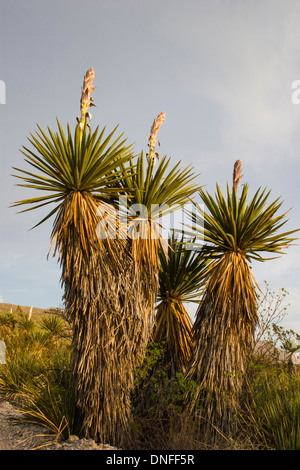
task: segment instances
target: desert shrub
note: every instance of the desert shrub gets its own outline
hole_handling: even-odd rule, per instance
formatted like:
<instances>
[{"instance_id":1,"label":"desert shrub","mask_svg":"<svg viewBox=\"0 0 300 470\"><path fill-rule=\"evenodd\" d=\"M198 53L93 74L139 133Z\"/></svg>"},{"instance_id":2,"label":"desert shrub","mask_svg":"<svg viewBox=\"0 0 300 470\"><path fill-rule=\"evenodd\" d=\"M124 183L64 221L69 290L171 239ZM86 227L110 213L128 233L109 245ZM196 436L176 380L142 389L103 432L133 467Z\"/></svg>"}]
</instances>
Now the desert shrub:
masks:
<instances>
[{"instance_id":1,"label":"desert shrub","mask_svg":"<svg viewBox=\"0 0 300 470\"><path fill-rule=\"evenodd\" d=\"M300 374L297 370L291 373L286 365L282 364L271 365L263 362L252 364L251 378L247 380L247 397L244 402L244 410L242 414L241 419L245 426L246 432L250 437L257 447L264 449L289 450L300 450Z\"/></svg>"},{"instance_id":2,"label":"desert shrub","mask_svg":"<svg viewBox=\"0 0 300 470\"><path fill-rule=\"evenodd\" d=\"M12 313L5 313L1 315L0 316L0 339L6 341L7 339L11 334L11 333L16 327L18 321L16 316Z\"/></svg>"},{"instance_id":3,"label":"desert shrub","mask_svg":"<svg viewBox=\"0 0 300 470\"><path fill-rule=\"evenodd\" d=\"M150 342L147 349L145 357L142 363L135 371L135 388L132 399L133 408L132 431L130 438L125 444L127 448L144 449L181 449L196 448L197 444L194 432L194 423L192 419L185 411L184 402L184 398L187 393L194 393L197 387L195 383L191 381L187 381L182 373L177 373L175 378L170 379L165 369L165 365L161 361L165 347L164 342L158 343Z\"/></svg>"},{"instance_id":4,"label":"desert shrub","mask_svg":"<svg viewBox=\"0 0 300 470\"><path fill-rule=\"evenodd\" d=\"M15 314L8 312L10 313L5 313L1 315L0 316L0 327L6 327L10 330L13 330L15 327L18 321L16 315L13 315Z\"/></svg>"},{"instance_id":5,"label":"desert shrub","mask_svg":"<svg viewBox=\"0 0 300 470\"><path fill-rule=\"evenodd\" d=\"M34 331L31 327L29 330L21 328L7 336L6 341L6 365L0 371L0 392L6 399L15 400L20 393L20 388L31 382L36 377L49 367L49 360L54 351L52 345L50 336L40 331Z\"/></svg>"},{"instance_id":6,"label":"desert shrub","mask_svg":"<svg viewBox=\"0 0 300 470\"><path fill-rule=\"evenodd\" d=\"M19 408L23 413L23 421L42 425L53 432L59 437L66 439L72 434L80 435L82 426L81 418L75 405L75 399L70 366L70 356L66 355L61 357L56 356L56 360L52 362L50 370L37 376L29 383L20 387L19 404Z\"/></svg>"}]
</instances>

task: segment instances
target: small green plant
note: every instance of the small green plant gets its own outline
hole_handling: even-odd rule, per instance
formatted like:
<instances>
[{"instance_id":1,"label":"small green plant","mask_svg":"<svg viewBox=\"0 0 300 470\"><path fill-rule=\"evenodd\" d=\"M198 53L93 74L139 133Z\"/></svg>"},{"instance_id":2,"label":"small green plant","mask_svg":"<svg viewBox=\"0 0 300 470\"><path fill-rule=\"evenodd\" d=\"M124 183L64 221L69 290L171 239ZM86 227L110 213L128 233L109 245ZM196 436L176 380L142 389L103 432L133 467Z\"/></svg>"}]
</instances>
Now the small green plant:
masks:
<instances>
[{"instance_id":1,"label":"small green plant","mask_svg":"<svg viewBox=\"0 0 300 470\"><path fill-rule=\"evenodd\" d=\"M31 319L29 314L25 314L21 308L22 307L18 306L17 313L18 320L17 325L18 323L18 328L23 331L28 333L33 331L36 327L36 324L33 319Z\"/></svg>"},{"instance_id":2,"label":"small green plant","mask_svg":"<svg viewBox=\"0 0 300 470\"><path fill-rule=\"evenodd\" d=\"M34 379L30 384L25 385L20 389L21 395L21 401L19 409L22 411L24 421L41 425L49 429L60 438L66 439L72 434L80 435L82 428L82 422L76 406L73 386L69 363L66 356L64 359L65 364L59 364L60 368L56 368L57 364L52 364L51 370L42 374Z\"/></svg>"},{"instance_id":3,"label":"small green plant","mask_svg":"<svg viewBox=\"0 0 300 470\"><path fill-rule=\"evenodd\" d=\"M134 397L134 402L138 411L143 413L146 409L148 414L159 414L172 411L183 411L183 400L187 393L194 395L198 387L194 381L187 380L183 373L176 373L175 377L170 378L163 367L159 367L165 346L164 342L159 343L151 342L148 346L147 352L144 360L140 367L136 369L135 373L136 379L136 387Z\"/></svg>"},{"instance_id":4,"label":"small green plant","mask_svg":"<svg viewBox=\"0 0 300 470\"><path fill-rule=\"evenodd\" d=\"M61 339L66 338L68 338L67 324L66 323L63 319L55 315L52 315L48 316L44 316L40 322L40 326L41 330L49 335L52 339L52 340L57 342Z\"/></svg>"},{"instance_id":5,"label":"small green plant","mask_svg":"<svg viewBox=\"0 0 300 470\"><path fill-rule=\"evenodd\" d=\"M0 316L0 339L6 340L7 336L14 330L17 324L17 317L12 313L6 313L1 315Z\"/></svg>"},{"instance_id":6,"label":"small green plant","mask_svg":"<svg viewBox=\"0 0 300 470\"><path fill-rule=\"evenodd\" d=\"M266 449L287 450L300 450L300 377L299 372L289 373L286 365L269 365L261 368L255 366L252 372L251 380L248 384L248 388L249 398L245 402L245 413L242 417L242 421L245 423L252 438L260 448Z\"/></svg>"},{"instance_id":7,"label":"small green plant","mask_svg":"<svg viewBox=\"0 0 300 470\"><path fill-rule=\"evenodd\" d=\"M169 387L167 391L166 402L172 410L182 413L184 409L183 405L183 401L187 394L195 397L198 386L196 382L192 380L187 380L182 373L177 373L175 380L171 381Z\"/></svg>"},{"instance_id":8,"label":"small green plant","mask_svg":"<svg viewBox=\"0 0 300 470\"><path fill-rule=\"evenodd\" d=\"M291 382L288 380L287 386L279 387L274 396L272 392L268 391L272 397L272 400L266 402L263 413L263 419L265 423L266 434L273 442L276 450L300 450L300 382L299 377L294 376Z\"/></svg>"},{"instance_id":9,"label":"small green plant","mask_svg":"<svg viewBox=\"0 0 300 470\"><path fill-rule=\"evenodd\" d=\"M135 385L136 389L140 388L143 383L147 380L150 374L154 367L159 361L161 359L165 343L163 341L159 343L149 342L148 344L145 356L142 362L139 366L135 368L134 374L135 378Z\"/></svg>"},{"instance_id":10,"label":"small green plant","mask_svg":"<svg viewBox=\"0 0 300 470\"><path fill-rule=\"evenodd\" d=\"M187 380L182 373L177 373L174 378L170 378L161 361L165 346L164 342L158 343L152 342L148 344L147 352L144 360L140 367L135 369L135 388L132 399L133 407L133 418L131 423L132 437L131 441L126 443L126 448L143 449L189 449L191 445L195 446L200 445L195 443L194 424L193 418L185 413L183 401L186 394L196 395L197 385L195 382Z\"/></svg>"}]
</instances>

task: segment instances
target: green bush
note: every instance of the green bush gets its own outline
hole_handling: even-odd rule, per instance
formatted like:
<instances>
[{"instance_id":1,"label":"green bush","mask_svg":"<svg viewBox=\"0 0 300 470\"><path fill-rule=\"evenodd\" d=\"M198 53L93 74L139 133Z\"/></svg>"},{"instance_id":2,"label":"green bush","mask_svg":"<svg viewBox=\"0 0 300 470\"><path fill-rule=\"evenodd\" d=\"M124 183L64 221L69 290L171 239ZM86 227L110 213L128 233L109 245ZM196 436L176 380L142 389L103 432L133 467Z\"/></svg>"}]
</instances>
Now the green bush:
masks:
<instances>
[{"instance_id":1,"label":"green bush","mask_svg":"<svg viewBox=\"0 0 300 470\"><path fill-rule=\"evenodd\" d=\"M285 365L269 366L255 366L255 373L249 386L250 398L246 405L246 411L243 418L250 426L252 437L256 436L256 442L262 448L281 450L300 450L300 374L298 370L291 374Z\"/></svg>"},{"instance_id":2,"label":"green bush","mask_svg":"<svg viewBox=\"0 0 300 470\"><path fill-rule=\"evenodd\" d=\"M24 421L42 425L49 429L59 437L66 439L72 434L80 435L82 426L81 418L75 405L75 398L72 383L69 361L65 357L57 363L54 361L50 370L36 377L29 383L20 387L20 397L19 408L24 414Z\"/></svg>"}]
</instances>

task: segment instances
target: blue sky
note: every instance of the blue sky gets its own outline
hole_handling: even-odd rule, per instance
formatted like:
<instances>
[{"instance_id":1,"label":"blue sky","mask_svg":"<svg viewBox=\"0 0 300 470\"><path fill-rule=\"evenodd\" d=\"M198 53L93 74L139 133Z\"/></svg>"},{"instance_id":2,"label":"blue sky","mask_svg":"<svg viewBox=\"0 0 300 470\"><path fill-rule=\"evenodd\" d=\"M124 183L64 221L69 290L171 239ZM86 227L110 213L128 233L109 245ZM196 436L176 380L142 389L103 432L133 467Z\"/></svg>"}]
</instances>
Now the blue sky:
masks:
<instances>
[{"instance_id":1,"label":"blue sky","mask_svg":"<svg viewBox=\"0 0 300 470\"><path fill-rule=\"evenodd\" d=\"M12 202L29 197L35 193L15 186L17 180L11 176L13 166L26 168L19 150L26 142L26 137L36 130L36 123L55 128L56 115L62 123L74 124L79 112L80 91L84 74L92 65L96 72L92 126L106 125L109 130L118 124L130 143L135 142L135 151L146 150L147 138L153 119L162 111L166 111L166 120L160 131L160 154L168 154L174 163L182 159L183 165L193 164L196 173L200 173L199 182L213 193L217 181L224 189L227 181L231 181L233 165L236 159L242 160L244 181L249 183L252 193L260 186L272 189L271 198L283 197L283 211L290 208L288 228L300 228L300 192L298 180L300 172L300 106L292 102L292 83L300 78L300 2L291 0L239 0L84 0L0 0L0 79L6 84L6 104L0 104L0 301L47 308L61 305L60 270L56 259L47 259L51 230L51 221L34 230L29 230L43 215L43 210L18 215L16 209L9 208ZM299 286L300 246L293 246L280 259L253 265L253 272L260 286L266 279L273 290L283 287L288 291L289 315L283 324L300 332L300 297Z\"/></svg>"}]
</instances>

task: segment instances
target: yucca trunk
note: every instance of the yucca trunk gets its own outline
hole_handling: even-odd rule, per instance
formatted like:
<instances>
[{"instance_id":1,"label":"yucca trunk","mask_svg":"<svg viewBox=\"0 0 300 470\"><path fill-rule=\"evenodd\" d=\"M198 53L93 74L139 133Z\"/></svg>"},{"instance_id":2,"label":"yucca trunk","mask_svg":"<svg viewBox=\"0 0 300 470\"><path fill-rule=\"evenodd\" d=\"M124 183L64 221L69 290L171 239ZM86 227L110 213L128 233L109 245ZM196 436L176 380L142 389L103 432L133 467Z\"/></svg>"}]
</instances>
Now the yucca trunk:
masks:
<instances>
[{"instance_id":1,"label":"yucca trunk","mask_svg":"<svg viewBox=\"0 0 300 470\"><path fill-rule=\"evenodd\" d=\"M192 341L192 331L191 320L184 306L181 301L171 300L166 299L160 303L157 309L153 334L153 341L159 343L164 342L164 349L159 367L163 367L169 378L175 378L177 373L185 373L191 355Z\"/></svg>"},{"instance_id":2,"label":"yucca trunk","mask_svg":"<svg viewBox=\"0 0 300 470\"><path fill-rule=\"evenodd\" d=\"M239 399L243 378L246 368L248 353L253 341L254 331L257 323L256 298L254 286L249 266L243 254L238 252L229 252L213 263L203 297L196 314L196 319L193 327L194 333L194 346L187 374L187 378L195 381L199 386L195 399L190 401L190 407L196 414L197 425L202 437L210 439L211 444L216 436L220 436L219 432L230 435L239 404Z\"/></svg>"},{"instance_id":3,"label":"yucca trunk","mask_svg":"<svg viewBox=\"0 0 300 470\"><path fill-rule=\"evenodd\" d=\"M132 268L132 283L129 289L131 295L132 309L135 313L135 316L138 317L138 324L133 321L132 327L134 328L132 338L133 338L134 346L133 355L134 353L133 361L134 367L138 366L144 358L145 352L148 344L151 339L153 330L153 325L155 313L155 306L158 290L158 272L152 270L151 277L145 266L135 265Z\"/></svg>"},{"instance_id":4,"label":"yucca trunk","mask_svg":"<svg viewBox=\"0 0 300 470\"><path fill-rule=\"evenodd\" d=\"M62 270L62 282L65 290L64 299L67 313L73 328L73 336L72 345L73 349L72 366L76 403L83 419L83 436L92 438L97 442L109 443L113 445L120 446L127 431L130 417L130 395L133 385L132 366L134 342L139 324L134 311L129 309L131 294L126 283L130 284L131 271L125 263L128 258L126 254L127 240L108 240L99 242L96 233L97 220L95 216L97 205L91 196L74 193L70 197L70 205L77 208L76 218L72 218L66 223L67 207L62 206L55 221L53 235L56 239L56 247L59 251ZM77 204L73 202L75 198L81 201ZM90 230L94 224L94 231Z\"/></svg>"}]
</instances>

